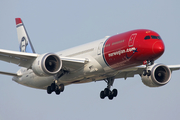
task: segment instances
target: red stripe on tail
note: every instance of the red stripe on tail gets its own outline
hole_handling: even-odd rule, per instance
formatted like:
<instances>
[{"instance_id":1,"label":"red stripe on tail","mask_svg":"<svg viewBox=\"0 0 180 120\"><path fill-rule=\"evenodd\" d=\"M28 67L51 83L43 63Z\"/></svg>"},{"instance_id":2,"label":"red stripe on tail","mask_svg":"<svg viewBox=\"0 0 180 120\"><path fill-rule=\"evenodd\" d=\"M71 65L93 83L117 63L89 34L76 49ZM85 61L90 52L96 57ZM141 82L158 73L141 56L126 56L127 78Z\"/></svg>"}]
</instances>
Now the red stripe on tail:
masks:
<instances>
[{"instance_id":1,"label":"red stripe on tail","mask_svg":"<svg viewBox=\"0 0 180 120\"><path fill-rule=\"evenodd\" d=\"M16 25L23 23L22 22L21 18L15 18L16 22Z\"/></svg>"}]
</instances>

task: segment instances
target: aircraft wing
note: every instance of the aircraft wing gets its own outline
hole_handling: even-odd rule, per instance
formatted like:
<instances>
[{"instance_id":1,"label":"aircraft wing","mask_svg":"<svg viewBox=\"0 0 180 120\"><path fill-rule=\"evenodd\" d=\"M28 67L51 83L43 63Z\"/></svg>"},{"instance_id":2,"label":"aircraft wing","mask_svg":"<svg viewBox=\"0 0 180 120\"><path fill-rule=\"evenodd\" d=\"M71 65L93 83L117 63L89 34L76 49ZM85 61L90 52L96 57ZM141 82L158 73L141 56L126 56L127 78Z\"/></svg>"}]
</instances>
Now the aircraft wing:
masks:
<instances>
[{"instance_id":1,"label":"aircraft wing","mask_svg":"<svg viewBox=\"0 0 180 120\"><path fill-rule=\"evenodd\" d=\"M7 62L16 64L22 67L24 67L29 68L32 64L34 60L38 57L38 54L31 53L19 52L7 50L0 49L0 60Z\"/></svg>"},{"instance_id":2,"label":"aircraft wing","mask_svg":"<svg viewBox=\"0 0 180 120\"><path fill-rule=\"evenodd\" d=\"M129 77L135 77L133 76L137 74L141 75L143 72L143 70L147 67L144 65L136 67L135 67L123 70L119 71L115 76L115 78L124 78L125 79ZM167 65L167 67L172 71L170 72L177 70L179 70L180 69L180 65Z\"/></svg>"},{"instance_id":3,"label":"aircraft wing","mask_svg":"<svg viewBox=\"0 0 180 120\"><path fill-rule=\"evenodd\" d=\"M13 51L0 49L0 60L7 62L16 64L22 67L30 68L35 59L40 55L38 54L33 53L19 52ZM88 60L87 59L79 58L64 57L60 57L62 61L63 65L63 67L64 69L73 70L77 69L81 67L86 63L87 63ZM0 72L0 74L4 74L2 73Z\"/></svg>"}]
</instances>

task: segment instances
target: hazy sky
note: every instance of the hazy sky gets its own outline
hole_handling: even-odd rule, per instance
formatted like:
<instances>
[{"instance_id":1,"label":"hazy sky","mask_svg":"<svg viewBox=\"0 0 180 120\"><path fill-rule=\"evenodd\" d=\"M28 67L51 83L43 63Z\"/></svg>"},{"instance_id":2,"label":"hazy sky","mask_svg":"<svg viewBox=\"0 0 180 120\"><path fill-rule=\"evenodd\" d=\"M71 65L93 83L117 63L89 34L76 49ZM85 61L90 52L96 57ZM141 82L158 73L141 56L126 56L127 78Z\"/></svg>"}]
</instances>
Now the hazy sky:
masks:
<instances>
[{"instance_id":1,"label":"hazy sky","mask_svg":"<svg viewBox=\"0 0 180 120\"><path fill-rule=\"evenodd\" d=\"M179 50L180 40L180 1L178 0L120 0L93 0L89 1L83 0L38 0L25 1L21 0L2 0L0 3L0 48L10 50L19 51L15 21L15 17L21 17L25 25L31 40L37 53L55 52L103 38L108 35L112 35L135 29L150 29L159 33L164 41L166 49L162 57L156 61L156 62L168 65L180 64ZM106 86L106 82L94 82L85 84L71 85L65 87L65 91L59 96L54 94L48 95L45 90L34 89L20 85L12 81L12 77L10 76L0 75L0 120L48 120L52 119L65 120L121 120L175 120L180 119L180 79L179 75L180 71L175 71L172 75L171 81L165 86L157 88L150 88L145 86L142 82L140 76L135 76L134 78L122 79L116 79L113 88L117 88L119 92L117 97L111 101L105 97L104 101L100 99L99 94ZM0 71L16 72L20 67L11 63L0 62Z\"/></svg>"}]
</instances>

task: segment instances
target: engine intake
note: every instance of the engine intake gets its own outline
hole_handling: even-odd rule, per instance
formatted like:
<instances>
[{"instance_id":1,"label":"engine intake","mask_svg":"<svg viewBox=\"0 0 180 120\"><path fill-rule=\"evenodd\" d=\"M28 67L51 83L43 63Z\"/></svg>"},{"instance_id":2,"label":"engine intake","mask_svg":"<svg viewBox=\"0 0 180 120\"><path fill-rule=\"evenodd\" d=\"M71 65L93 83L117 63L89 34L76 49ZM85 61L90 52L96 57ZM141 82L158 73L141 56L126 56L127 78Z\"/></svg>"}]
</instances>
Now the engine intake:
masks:
<instances>
[{"instance_id":1,"label":"engine intake","mask_svg":"<svg viewBox=\"0 0 180 120\"><path fill-rule=\"evenodd\" d=\"M149 76L146 75L145 77L142 73L141 79L142 77L142 81L146 86L153 87L157 87L162 86L166 84L170 81L171 76L171 72L169 68L167 66L160 64L155 64L155 65L148 67L148 71L149 70L151 71L151 75Z\"/></svg>"},{"instance_id":2,"label":"engine intake","mask_svg":"<svg viewBox=\"0 0 180 120\"><path fill-rule=\"evenodd\" d=\"M36 59L33 63L32 65L32 69L35 74L39 76L48 76L53 75L57 73L61 70L62 65L62 61L61 61L60 57L55 54L50 53L46 53L46 54L41 55L38 57Z\"/></svg>"}]
</instances>

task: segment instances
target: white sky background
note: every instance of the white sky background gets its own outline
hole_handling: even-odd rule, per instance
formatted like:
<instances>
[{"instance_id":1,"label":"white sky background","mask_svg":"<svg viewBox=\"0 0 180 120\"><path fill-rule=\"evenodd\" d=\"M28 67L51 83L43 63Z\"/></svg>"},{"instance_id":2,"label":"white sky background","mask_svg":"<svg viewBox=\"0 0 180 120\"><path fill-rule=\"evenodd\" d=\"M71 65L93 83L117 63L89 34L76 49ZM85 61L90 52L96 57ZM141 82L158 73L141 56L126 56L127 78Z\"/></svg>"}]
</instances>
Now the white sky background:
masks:
<instances>
[{"instance_id":1,"label":"white sky background","mask_svg":"<svg viewBox=\"0 0 180 120\"><path fill-rule=\"evenodd\" d=\"M180 0L125 0L126 1L118 0L90 0L92 1L78 0L75 1L71 0L62 1L64 0L38 0L25 1L21 0L2 0L0 4L0 48L10 50L19 51L15 22L15 17L21 17L24 23L35 49L37 53L55 52L102 38L108 35L112 35L135 29L150 29L159 33L164 41L166 49L164 55L155 62L167 64L180 64L179 50L180 40L179 34L180 34ZM141 81L141 79L138 75L133 78L129 78L125 81L124 79L117 79L114 84L113 88L117 88L119 92L117 97L111 101L105 97L104 101L100 99L99 94L106 86L106 82L95 82L84 84L66 86L64 92L59 96L54 94L48 95L45 90L40 90L26 87L13 82L10 76L0 75L0 120L24 119L29 120L42 120L57 119L70 120L74 119L79 120L94 120L99 119L107 120L111 119L134 120L150 120L154 119L161 120L180 119L180 82L179 75L180 71L173 72L171 81L165 86L157 88L152 88L146 87ZM19 68L18 66L8 63L0 62L0 71L16 72Z\"/></svg>"}]
</instances>

